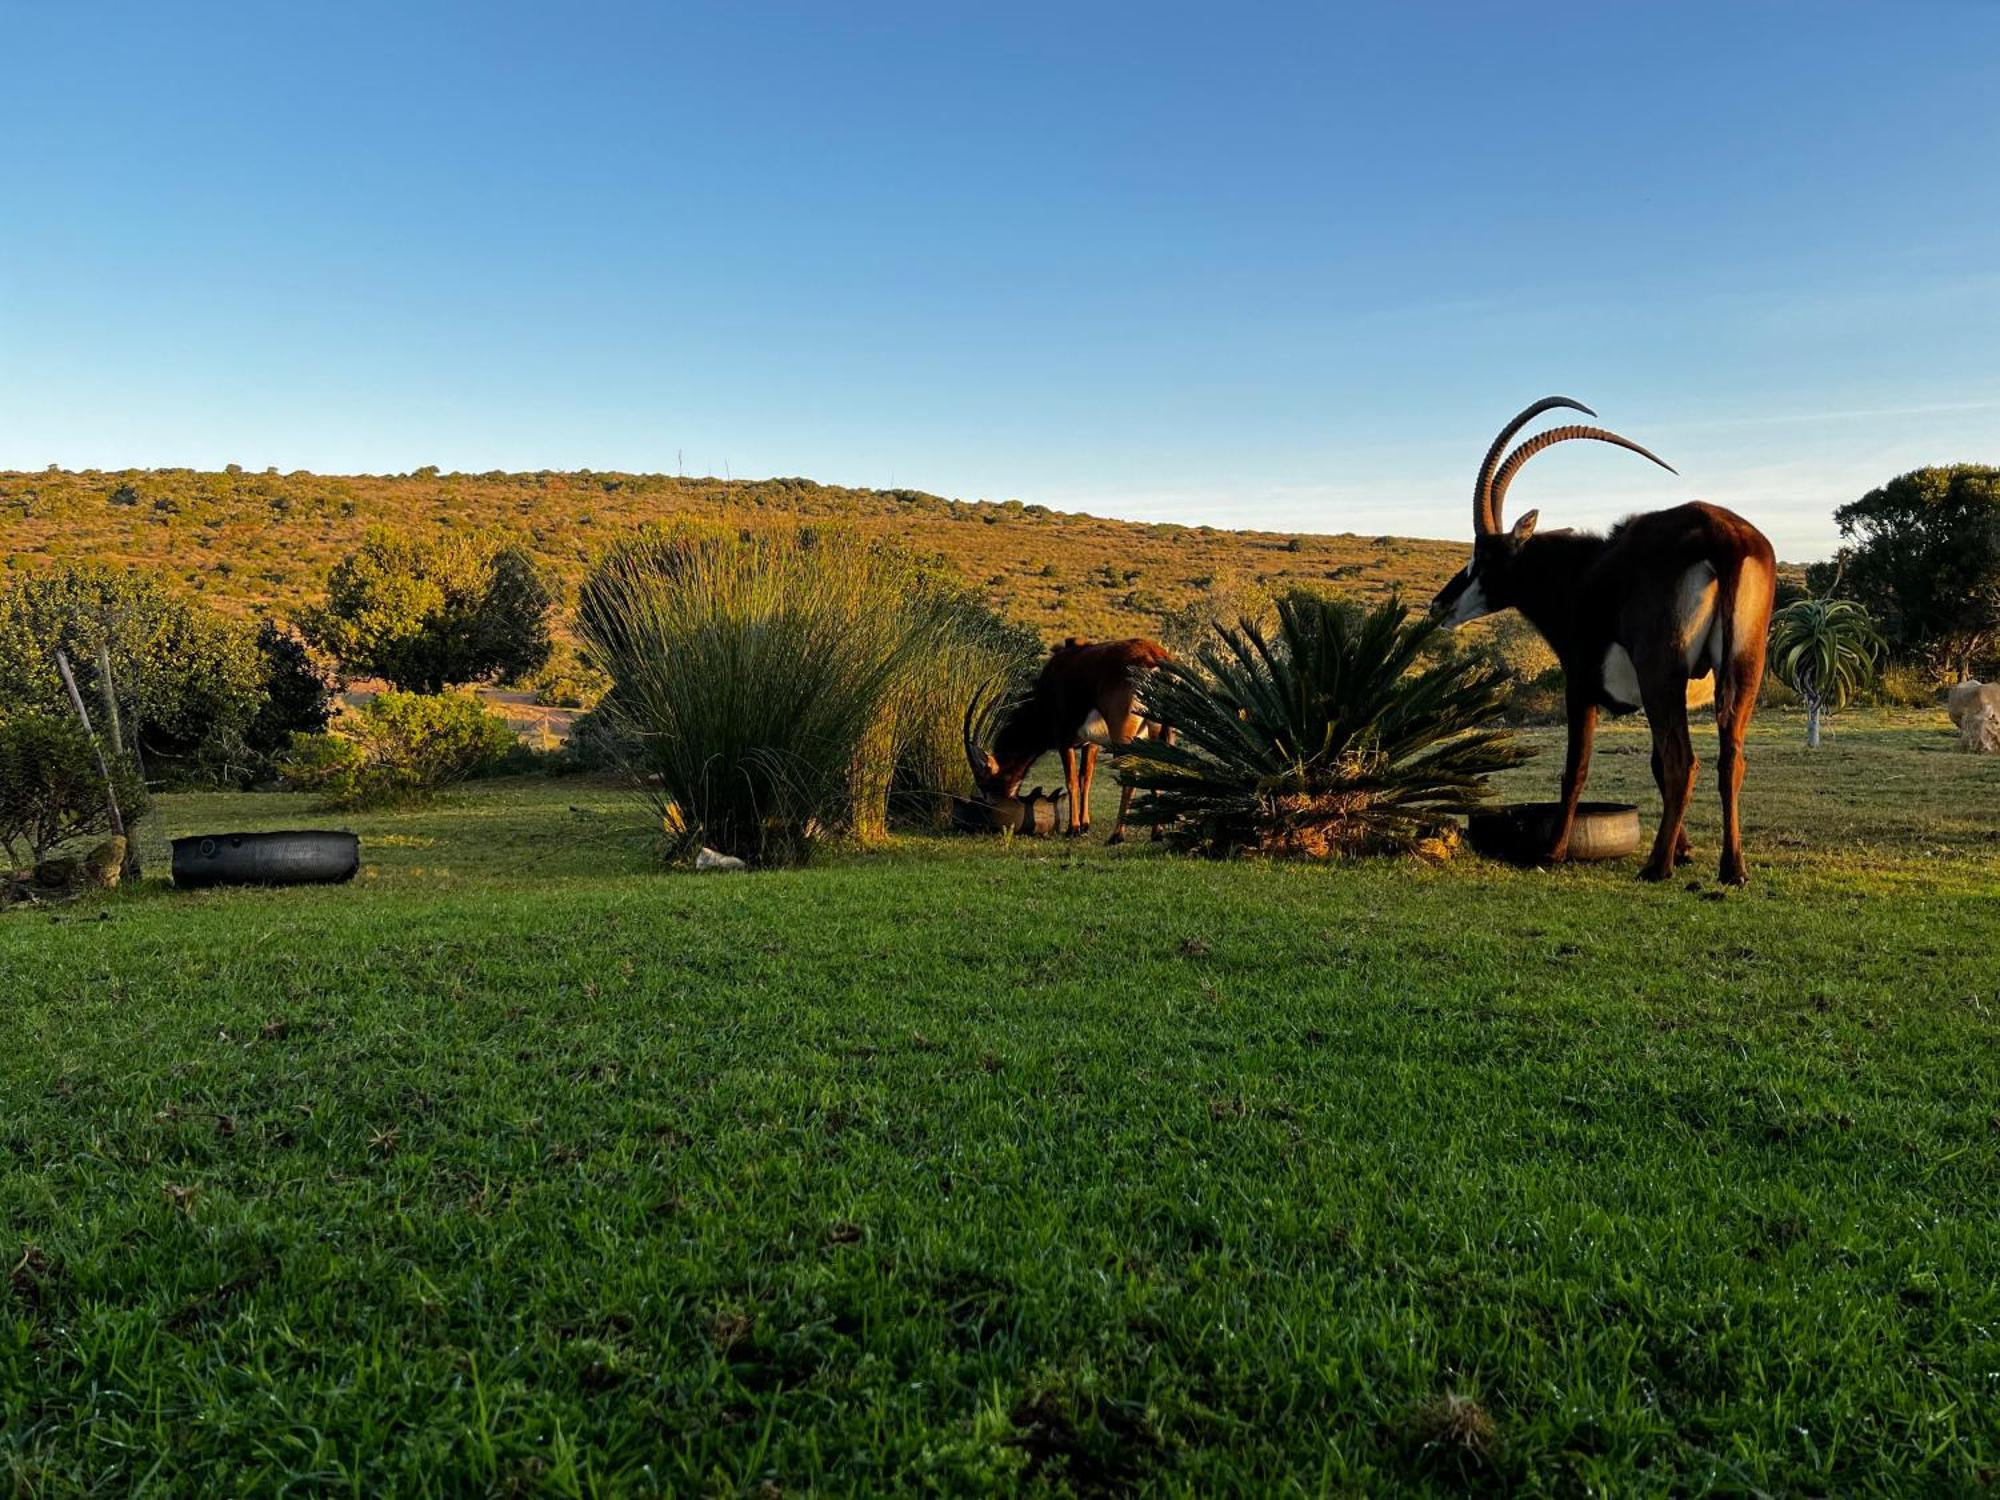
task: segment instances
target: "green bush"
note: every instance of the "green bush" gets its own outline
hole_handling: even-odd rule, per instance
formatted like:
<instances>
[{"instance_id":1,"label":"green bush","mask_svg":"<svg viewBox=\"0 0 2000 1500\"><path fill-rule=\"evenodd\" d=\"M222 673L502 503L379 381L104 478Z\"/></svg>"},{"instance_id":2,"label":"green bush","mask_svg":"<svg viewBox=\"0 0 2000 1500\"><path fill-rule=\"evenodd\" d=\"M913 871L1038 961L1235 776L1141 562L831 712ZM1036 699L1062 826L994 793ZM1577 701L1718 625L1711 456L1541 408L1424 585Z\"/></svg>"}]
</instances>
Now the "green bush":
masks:
<instances>
[{"instance_id":1,"label":"green bush","mask_svg":"<svg viewBox=\"0 0 2000 1500\"><path fill-rule=\"evenodd\" d=\"M106 778L98 771L92 743L75 719L31 708L13 711L0 725L0 843L10 866L30 870L67 844L113 833L106 796ZM147 802L144 786L129 762L107 754L114 789L128 828L143 815Z\"/></svg>"},{"instance_id":2,"label":"green bush","mask_svg":"<svg viewBox=\"0 0 2000 1500\"><path fill-rule=\"evenodd\" d=\"M1455 815L1473 810L1489 797L1488 775L1524 761L1528 752L1494 727L1506 692L1504 673L1493 664L1455 653L1427 667L1421 661L1442 627L1392 601L1364 614L1325 600L1293 596L1279 600L1276 635L1270 640L1253 624L1226 631L1192 663L1171 662L1156 671L1147 688L1148 708L1177 733L1177 744L1147 739L1134 747L1133 785L1154 794L1135 809L1140 821L1156 824L1179 847L1219 855L1249 851L1319 857L1412 851L1445 852L1456 845Z\"/></svg>"},{"instance_id":3,"label":"green bush","mask_svg":"<svg viewBox=\"0 0 2000 1500\"><path fill-rule=\"evenodd\" d=\"M1882 706L1911 708L1936 708L1940 703L1941 685L1935 673L1923 664L1906 660L1892 662L1881 669L1874 685L1873 700Z\"/></svg>"},{"instance_id":4,"label":"green bush","mask_svg":"<svg viewBox=\"0 0 2000 1500\"><path fill-rule=\"evenodd\" d=\"M124 743L137 749L151 777L168 780L207 780L234 775L245 759L244 736L261 711L266 691L266 667L251 631L196 600L171 591L151 575L93 564L78 564L19 578L0 595L0 703L13 708L39 707L59 717L70 711L54 662L57 647L67 652L94 720L100 716L99 647L108 648Z\"/></svg>"},{"instance_id":5,"label":"green bush","mask_svg":"<svg viewBox=\"0 0 2000 1500\"><path fill-rule=\"evenodd\" d=\"M467 694L423 695L390 690L374 697L338 721L330 732L297 735L279 767L287 786L320 793L342 807L404 804L421 801L444 788L499 765L516 746L516 737L507 724Z\"/></svg>"},{"instance_id":6,"label":"green bush","mask_svg":"<svg viewBox=\"0 0 2000 1500\"><path fill-rule=\"evenodd\" d=\"M884 824L896 741L894 715L898 691L948 631L942 599L907 554L839 531L807 528L741 531L681 525L648 530L613 547L586 580L580 594L579 631L591 655L614 679L605 704L678 852L698 843L760 863L798 863L825 836L843 830L870 836Z\"/></svg>"},{"instance_id":7,"label":"green bush","mask_svg":"<svg viewBox=\"0 0 2000 1500\"><path fill-rule=\"evenodd\" d=\"M521 548L451 536L424 541L376 527L330 574L326 604L305 612L300 624L309 641L338 660L349 674L380 677L400 689L435 694L453 685L523 677L541 668L553 650L548 623L554 595L531 558Z\"/></svg>"}]
</instances>

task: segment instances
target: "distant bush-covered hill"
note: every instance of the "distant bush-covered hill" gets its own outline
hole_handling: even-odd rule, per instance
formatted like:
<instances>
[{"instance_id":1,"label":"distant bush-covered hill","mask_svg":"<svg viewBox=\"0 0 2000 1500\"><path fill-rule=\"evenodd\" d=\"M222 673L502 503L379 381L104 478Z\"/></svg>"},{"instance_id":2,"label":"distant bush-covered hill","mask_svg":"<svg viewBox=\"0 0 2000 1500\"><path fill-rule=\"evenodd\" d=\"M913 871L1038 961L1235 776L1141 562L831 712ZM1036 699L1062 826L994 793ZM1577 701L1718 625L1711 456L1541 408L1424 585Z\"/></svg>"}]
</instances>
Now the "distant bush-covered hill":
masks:
<instances>
[{"instance_id":1,"label":"distant bush-covered hill","mask_svg":"<svg viewBox=\"0 0 2000 1500\"><path fill-rule=\"evenodd\" d=\"M0 549L8 570L32 569L79 557L147 567L178 578L234 613L291 615L323 594L328 571L374 524L421 533L439 529L496 530L520 539L572 589L586 566L614 537L650 520L682 514L746 522L785 518L843 522L944 557L995 605L1053 640L1072 634L1097 638L1170 630L1174 615L1233 610L1298 585L1360 598L1378 598L1397 588L1425 597L1465 560L1464 544L1390 537L1258 533L1105 520L1017 502L959 502L915 491L850 489L798 479L727 481L588 471L380 476L228 471L0 472Z\"/></svg>"}]
</instances>

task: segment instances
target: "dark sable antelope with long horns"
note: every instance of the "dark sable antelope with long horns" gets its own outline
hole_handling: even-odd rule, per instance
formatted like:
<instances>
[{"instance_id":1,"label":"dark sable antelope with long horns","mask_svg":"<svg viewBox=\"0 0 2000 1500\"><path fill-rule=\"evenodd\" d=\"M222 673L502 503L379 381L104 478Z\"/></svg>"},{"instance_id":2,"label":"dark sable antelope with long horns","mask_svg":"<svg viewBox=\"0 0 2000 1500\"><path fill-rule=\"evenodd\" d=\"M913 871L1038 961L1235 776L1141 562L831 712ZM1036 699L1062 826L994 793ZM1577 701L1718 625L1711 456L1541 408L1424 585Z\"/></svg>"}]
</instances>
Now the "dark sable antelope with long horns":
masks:
<instances>
[{"instance_id":1,"label":"dark sable antelope with long horns","mask_svg":"<svg viewBox=\"0 0 2000 1500\"><path fill-rule=\"evenodd\" d=\"M986 692L975 695L965 714L964 731L965 752L979 793L991 801L1013 797L1034 761L1051 750L1060 753L1068 795L1070 834L1087 834L1090 829L1090 788L1100 750L1118 755L1140 736L1163 731L1147 719L1138 693L1145 677L1171 656L1160 644L1144 638L1091 644L1072 639L1054 650L1030 690L1009 704L994 703ZM1110 842L1121 843L1134 789L1124 786ZM989 746L982 742L987 718L999 718Z\"/></svg>"},{"instance_id":2,"label":"dark sable antelope with long horns","mask_svg":"<svg viewBox=\"0 0 2000 1500\"><path fill-rule=\"evenodd\" d=\"M1743 743L1761 682L1775 586L1774 549L1758 528L1728 510L1699 502L1629 517L1604 536L1566 531L1536 535L1533 510L1503 531L1502 508L1509 487L1525 462L1550 446L1576 438L1619 445L1675 472L1650 451L1615 433L1593 426L1561 426L1530 437L1503 459L1507 446L1528 422L1555 407L1596 415L1568 397L1548 397L1527 408L1501 431L1480 466L1474 494L1475 543L1472 561L1437 595L1431 610L1456 625L1511 606L1536 626L1559 660L1565 675L1568 739L1562 786L1562 812L1547 858L1565 859L1600 709L1616 715L1644 709L1652 733L1652 769L1663 800L1662 818L1642 878L1661 881L1692 857L1683 821L1697 770L1688 726L1688 683L1714 672L1723 832L1719 880L1738 885L1747 880L1737 807L1744 770Z\"/></svg>"}]
</instances>

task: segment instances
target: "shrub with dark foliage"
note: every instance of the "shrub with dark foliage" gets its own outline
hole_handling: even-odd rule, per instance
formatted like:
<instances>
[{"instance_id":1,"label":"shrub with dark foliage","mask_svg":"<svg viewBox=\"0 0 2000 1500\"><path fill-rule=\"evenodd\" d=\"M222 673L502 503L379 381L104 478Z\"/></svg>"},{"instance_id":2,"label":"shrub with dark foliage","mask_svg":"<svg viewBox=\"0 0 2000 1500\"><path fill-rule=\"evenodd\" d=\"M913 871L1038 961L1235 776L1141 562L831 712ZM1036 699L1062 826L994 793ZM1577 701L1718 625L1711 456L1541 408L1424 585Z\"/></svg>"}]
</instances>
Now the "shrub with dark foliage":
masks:
<instances>
[{"instance_id":1,"label":"shrub with dark foliage","mask_svg":"<svg viewBox=\"0 0 2000 1500\"><path fill-rule=\"evenodd\" d=\"M261 766L274 762L288 747L294 734L324 731L333 709L334 683L313 661L300 637L272 621L260 624L255 642L261 665L263 696L256 715L244 731L245 747Z\"/></svg>"},{"instance_id":2,"label":"shrub with dark foliage","mask_svg":"<svg viewBox=\"0 0 2000 1500\"><path fill-rule=\"evenodd\" d=\"M1455 654L1425 666L1423 658L1441 627L1392 601L1365 613L1328 601L1296 596L1279 601L1275 636L1270 639L1253 623L1221 631L1194 663L1172 662L1155 671L1146 692L1149 711L1176 731L1177 743L1146 740L1135 746L1131 782L1151 794L1134 811L1180 847L1217 855L1251 852L1321 857L1378 853L1448 853L1457 843L1455 816L1474 810L1490 797L1487 776L1522 762L1529 752L1494 726L1506 693L1505 673L1491 664Z\"/></svg>"}]
</instances>

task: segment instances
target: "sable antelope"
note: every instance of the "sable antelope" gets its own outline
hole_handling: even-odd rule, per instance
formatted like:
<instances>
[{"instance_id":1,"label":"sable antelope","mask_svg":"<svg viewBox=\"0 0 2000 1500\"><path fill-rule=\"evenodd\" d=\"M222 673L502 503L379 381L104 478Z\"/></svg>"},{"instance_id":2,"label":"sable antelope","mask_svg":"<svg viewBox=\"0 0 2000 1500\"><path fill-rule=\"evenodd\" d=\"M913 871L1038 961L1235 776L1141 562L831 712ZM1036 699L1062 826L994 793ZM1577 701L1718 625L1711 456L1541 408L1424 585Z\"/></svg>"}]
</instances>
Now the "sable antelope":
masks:
<instances>
[{"instance_id":1,"label":"sable antelope","mask_svg":"<svg viewBox=\"0 0 2000 1500\"><path fill-rule=\"evenodd\" d=\"M1618 715L1644 709L1653 736L1652 769L1663 799L1662 818L1642 878L1659 881L1692 857L1683 822L1696 771L1687 718L1687 683L1714 672L1724 839L1718 879L1734 885L1746 882L1738 813L1745 735L1761 682L1775 585L1774 549L1758 528L1728 510L1698 502L1627 518L1605 536L1567 531L1536 535L1534 510L1503 532L1501 520L1505 494L1520 469L1535 454L1565 440L1586 438L1618 445L1675 472L1650 451L1615 433L1592 426L1561 426L1531 437L1502 460L1509 442L1534 416L1559 407L1596 415L1572 399L1550 396L1527 408L1503 429L1484 457L1475 486L1473 560L1436 595L1431 611L1456 625L1512 606L1534 625L1557 656L1565 675L1568 740L1562 783L1562 812L1547 857L1565 859L1600 709Z\"/></svg>"},{"instance_id":2,"label":"sable antelope","mask_svg":"<svg viewBox=\"0 0 2000 1500\"><path fill-rule=\"evenodd\" d=\"M1089 793L1099 750L1118 754L1143 734L1159 734L1161 727L1148 721L1138 695L1144 677L1171 656L1159 643L1143 639L1088 644L1072 638L1054 650L1031 689L1004 712L989 748L981 743L980 721L986 714L985 694L977 695L965 713L964 738L968 762L982 796L994 800L1013 796L1035 760L1052 749L1060 753L1069 800L1069 834L1087 834L1090 828ZM1133 792L1128 784L1123 789L1110 843L1121 843Z\"/></svg>"}]
</instances>

